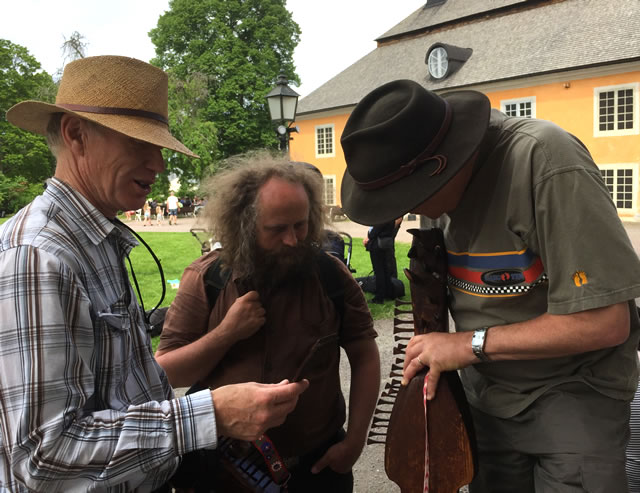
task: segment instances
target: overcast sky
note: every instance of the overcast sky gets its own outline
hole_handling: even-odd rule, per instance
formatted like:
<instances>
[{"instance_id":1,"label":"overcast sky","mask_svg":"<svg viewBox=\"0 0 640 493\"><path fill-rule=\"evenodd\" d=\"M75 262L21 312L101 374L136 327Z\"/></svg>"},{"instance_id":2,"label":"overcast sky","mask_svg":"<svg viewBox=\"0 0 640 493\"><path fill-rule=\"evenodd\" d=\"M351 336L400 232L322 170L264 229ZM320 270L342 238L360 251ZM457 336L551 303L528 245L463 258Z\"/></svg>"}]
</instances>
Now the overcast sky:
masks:
<instances>
[{"instance_id":1,"label":"overcast sky","mask_svg":"<svg viewBox=\"0 0 640 493\"><path fill-rule=\"evenodd\" d=\"M168 9L169 0L0 0L0 37L26 47L48 73L54 74L63 64L61 46L66 38L76 31L80 32L88 43L87 56L111 54L129 56L148 61L156 54L147 33L157 24L158 17ZM301 40L294 54L294 61L303 85L295 89L303 97L374 49L376 45L374 40L424 4L427 0L324 0L320 2L312 0L287 0L287 7L302 30Z\"/></svg>"}]
</instances>

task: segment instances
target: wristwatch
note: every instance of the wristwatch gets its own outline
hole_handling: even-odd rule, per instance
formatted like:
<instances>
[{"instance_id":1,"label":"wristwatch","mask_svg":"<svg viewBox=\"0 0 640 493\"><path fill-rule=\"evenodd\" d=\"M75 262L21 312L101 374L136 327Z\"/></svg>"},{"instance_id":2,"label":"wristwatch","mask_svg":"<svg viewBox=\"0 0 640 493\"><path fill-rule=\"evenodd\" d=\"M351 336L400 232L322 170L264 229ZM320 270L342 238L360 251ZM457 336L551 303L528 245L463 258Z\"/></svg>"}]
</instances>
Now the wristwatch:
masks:
<instances>
[{"instance_id":1,"label":"wristwatch","mask_svg":"<svg viewBox=\"0 0 640 493\"><path fill-rule=\"evenodd\" d=\"M484 351L485 346L486 342L486 334L489 328L490 327L484 327L474 331L471 343L472 350L474 354L477 358L483 362L491 361Z\"/></svg>"}]
</instances>

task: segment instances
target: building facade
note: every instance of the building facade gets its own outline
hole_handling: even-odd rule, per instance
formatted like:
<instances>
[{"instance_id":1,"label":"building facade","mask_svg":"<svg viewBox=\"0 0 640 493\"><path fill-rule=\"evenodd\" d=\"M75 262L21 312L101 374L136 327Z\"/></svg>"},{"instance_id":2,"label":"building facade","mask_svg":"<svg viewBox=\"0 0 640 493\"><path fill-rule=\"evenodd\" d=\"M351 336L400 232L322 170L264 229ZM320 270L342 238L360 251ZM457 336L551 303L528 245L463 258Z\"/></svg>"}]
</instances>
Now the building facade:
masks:
<instances>
[{"instance_id":1,"label":"building facade","mask_svg":"<svg viewBox=\"0 0 640 493\"><path fill-rule=\"evenodd\" d=\"M640 0L631 0L428 0L425 5L377 39L377 48L300 101L296 121L299 130L289 148L293 159L313 163L325 176L325 200L328 205L340 205L340 186L346 165L339 139L350 113L361 98L376 87L396 79L411 79L438 93L455 90L470 89L486 93L493 107L511 115L550 120L577 136L588 148L600 169L621 217L640 216Z\"/></svg>"}]
</instances>

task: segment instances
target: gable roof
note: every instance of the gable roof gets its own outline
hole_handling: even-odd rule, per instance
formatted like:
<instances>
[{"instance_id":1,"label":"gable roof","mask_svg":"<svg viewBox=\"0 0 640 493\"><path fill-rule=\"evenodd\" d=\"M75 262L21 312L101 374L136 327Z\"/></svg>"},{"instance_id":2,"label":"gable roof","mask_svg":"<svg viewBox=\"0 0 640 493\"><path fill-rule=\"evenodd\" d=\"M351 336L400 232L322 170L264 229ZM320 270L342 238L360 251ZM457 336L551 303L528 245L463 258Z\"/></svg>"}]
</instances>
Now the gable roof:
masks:
<instances>
[{"instance_id":1,"label":"gable roof","mask_svg":"<svg viewBox=\"0 0 640 493\"><path fill-rule=\"evenodd\" d=\"M387 82L398 79L411 79L434 91L453 89L485 83L636 60L640 60L640 2L636 0L554 0L541 1L525 0L450 0L438 7L421 8L379 38L378 47L301 100L298 107L298 115L354 105L373 89ZM427 51L435 43L444 43L474 50L471 56L458 71L441 81L435 81L430 78L425 61ZM454 14L462 21L446 25ZM472 4L481 4L487 8L483 9ZM424 35L415 33L426 28Z\"/></svg>"},{"instance_id":2,"label":"gable roof","mask_svg":"<svg viewBox=\"0 0 640 493\"><path fill-rule=\"evenodd\" d=\"M516 4L524 3L528 0L448 0L441 4L431 7L429 5L429 1L425 1L425 5L417 10L377 39L378 42L397 36L421 31L425 29L460 21L482 14L487 14L493 11Z\"/></svg>"}]
</instances>

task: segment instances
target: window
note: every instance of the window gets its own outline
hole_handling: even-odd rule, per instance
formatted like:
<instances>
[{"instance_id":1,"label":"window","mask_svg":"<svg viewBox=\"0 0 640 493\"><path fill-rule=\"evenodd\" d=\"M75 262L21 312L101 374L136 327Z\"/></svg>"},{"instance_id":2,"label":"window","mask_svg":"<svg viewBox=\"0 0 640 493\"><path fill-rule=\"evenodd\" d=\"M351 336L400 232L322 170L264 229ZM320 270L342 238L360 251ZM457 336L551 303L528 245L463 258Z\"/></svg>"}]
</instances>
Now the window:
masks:
<instances>
[{"instance_id":1,"label":"window","mask_svg":"<svg viewBox=\"0 0 640 493\"><path fill-rule=\"evenodd\" d=\"M501 111L508 116L515 117L536 118L536 109L535 105L536 101L535 96L530 98L524 98L501 101Z\"/></svg>"},{"instance_id":2,"label":"window","mask_svg":"<svg viewBox=\"0 0 640 493\"><path fill-rule=\"evenodd\" d=\"M324 195L323 197L325 205L336 205L336 199L335 201L336 193L336 182L335 175L324 175Z\"/></svg>"},{"instance_id":3,"label":"window","mask_svg":"<svg viewBox=\"0 0 640 493\"><path fill-rule=\"evenodd\" d=\"M441 46L437 46L430 51L427 58L427 63L429 72L434 79L443 79L447 73L448 67L448 55L446 49Z\"/></svg>"},{"instance_id":4,"label":"window","mask_svg":"<svg viewBox=\"0 0 640 493\"><path fill-rule=\"evenodd\" d=\"M335 155L334 146L334 127L333 123L328 125L315 126L316 144L316 157L320 158L323 157L332 157Z\"/></svg>"},{"instance_id":5,"label":"window","mask_svg":"<svg viewBox=\"0 0 640 493\"><path fill-rule=\"evenodd\" d=\"M425 62L428 66L428 70L431 80L435 82L439 82L452 75L458 71L466 62L471 56L474 51L470 48L464 48L457 46L440 42L436 42L430 46L426 53Z\"/></svg>"},{"instance_id":6,"label":"window","mask_svg":"<svg viewBox=\"0 0 640 493\"><path fill-rule=\"evenodd\" d=\"M639 125L638 124L638 83L626 85L614 86L596 88L594 96L595 101L594 106L594 134L596 137L601 136L614 136L638 134Z\"/></svg>"},{"instance_id":7,"label":"window","mask_svg":"<svg viewBox=\"0 0 640 493\"><path fill-rule=\"evenodd\" d=\"M630 212L635 210L636 169L638 165L602 165L600 167L603 178L616 207L620 210Z\"/></svg>"}]
</instances>

